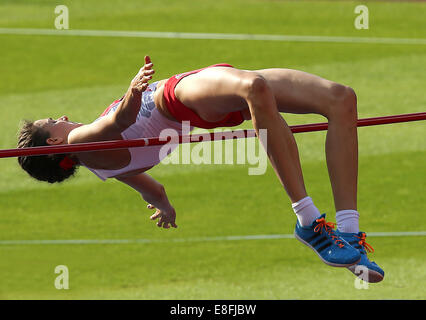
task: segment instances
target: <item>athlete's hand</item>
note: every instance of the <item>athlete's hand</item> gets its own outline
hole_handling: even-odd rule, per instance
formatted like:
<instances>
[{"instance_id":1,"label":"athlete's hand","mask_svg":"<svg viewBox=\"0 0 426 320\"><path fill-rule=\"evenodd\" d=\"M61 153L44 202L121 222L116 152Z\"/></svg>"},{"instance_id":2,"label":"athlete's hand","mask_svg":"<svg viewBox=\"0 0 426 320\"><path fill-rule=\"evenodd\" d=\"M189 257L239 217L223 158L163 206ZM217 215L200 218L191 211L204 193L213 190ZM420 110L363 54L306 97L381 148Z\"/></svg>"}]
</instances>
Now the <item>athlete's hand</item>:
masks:
<instances>
[{"instance_id":1,"label":"athlete's hand","mask_svg":"<svg viewBox=\"0 0 426 320\"><path fill-rule=\"evenodd\" d=\"M131 89L134 94L141 93L146 90L148 86L148 82L152 79L152 76L155 72L153 68L153 64L149 56L145 56L144 61L145 59L145 65L140 69L138 73L133 79L131 83Z\"/></svg>"},{"instance_id":2,"label":"athlete's hand","mask_svg":"<svg viewBox=\"0 0 426 320\"><path fill-rule=\"evenodd\" d=\"M151 215L150 219L153 220L159 219L157 223L157 227L162 227L166 229L170 229L170 225L175 228L177 228L177 226L175 222L176 217L176 213L173 207L170 206L170 209L166 210L160 210L155 208L152 204L148 204L147 207L149 209L156 209L156 212L152 215Z\"/></svg>"}]
</instances>

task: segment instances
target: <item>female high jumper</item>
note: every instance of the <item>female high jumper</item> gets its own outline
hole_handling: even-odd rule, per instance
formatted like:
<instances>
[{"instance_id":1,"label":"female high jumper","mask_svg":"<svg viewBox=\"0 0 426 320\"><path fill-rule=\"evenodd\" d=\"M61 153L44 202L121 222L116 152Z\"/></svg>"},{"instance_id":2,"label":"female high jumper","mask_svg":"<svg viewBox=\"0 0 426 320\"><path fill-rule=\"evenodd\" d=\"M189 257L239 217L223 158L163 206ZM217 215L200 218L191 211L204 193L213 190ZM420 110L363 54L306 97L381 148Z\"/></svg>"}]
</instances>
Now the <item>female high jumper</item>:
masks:
<instances>
[{"instance_id":1,"label":"female high jumper","mask_svg":"<svg viewBox=\"0 0 426 320\"><path fill-rule=\"evenodd\" d=\"M267 142L264 147L276 174L292 203L292 207L297 217L295 231L295 237L314 251L326 264L337 267L345 267L368 282L380 282L384 276L383 270L375 263L368 259L367 252L373 250L365 241L366 234L359 230L359 214L357 210L358 145L357 138L357 98L352 88L300 71L288 69L239 70L227 64L219 64L173 76L150 84L154 71L150 57L146 56L144 65L132 81L125 95L106 109L98 119L88 124L72 122L65 116L55 120L51 118L32 122L26 121L19 132L18 148L51 145L70 144L114 140L125 140L159 136L163 129L171 128L182 134L181 121L190 121L190 126L202 128L231 127L251 119L255 130L259 134L260 129L267 129ZM34 178L51 183L60 182L73 175L78 166L85 166L102 179L114 178L130 186L140 193L150 208L157 210L150 218L157 221L157 226L165 228L176 227L176 214L167 197L164 187L145 172L160 162L159 147L137 148L68 154L18 157L19 165ZM322 115L328 119L328 129L325 148L327 165L335 204L337 231L334 223L327 222L306 192L296 143L290 128L279 112L300 114L309 113Z\"/></svg>"}]
</instances>

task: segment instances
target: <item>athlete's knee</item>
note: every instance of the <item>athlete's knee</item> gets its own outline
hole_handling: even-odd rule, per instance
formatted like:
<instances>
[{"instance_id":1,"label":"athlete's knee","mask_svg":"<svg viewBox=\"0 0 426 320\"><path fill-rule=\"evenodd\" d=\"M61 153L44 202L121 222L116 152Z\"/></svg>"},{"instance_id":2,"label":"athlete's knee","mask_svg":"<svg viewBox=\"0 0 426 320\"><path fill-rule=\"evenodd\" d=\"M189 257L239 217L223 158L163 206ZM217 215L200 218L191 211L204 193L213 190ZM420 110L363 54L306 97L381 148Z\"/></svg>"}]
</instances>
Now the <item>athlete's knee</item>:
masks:
<instances>
[{"instance_id":1,"label":"athlete's knee","mask_svg":"<svg viewBox=\"0 0 426 320\"><path fill-rule=\"evenodd\" d=\"M357 97L355 92L353 88L346 86L345 89L344 93L342 97L342 104L341 109L343 109L343 115L348 118L348 120L356 122L357 118Z\"/></svg>"},{"instance_id":2,"label":"athlete's knee","mask_svg":"<svg viewBox=\"0 0 426 320\"><path fill-rule=\"evenodd\" d=\"M252 72L245 80L245 97L246 101L249 106L252 117L255 117L252 112L259 112L265 116L268 115L273 117L277 115L278 111L276 106L272 91L268 84L267 80L259 74Z\"/></svg>"},{"instance_id":3,"label":"athlete's knee","mask_svg":"<svg viewBox=\"0 0 426 320\"><path fill-rule=\"evenodd\" d=\"M355 92L353 88L343 85L337 84L332 87L331 92L331 102L328 114L328 118L337 118L340 120L344 120L352 122L356 121L357 117L357 97Z\"/></svg>"},{"instance_id":4,"label":"athlete's knee","mask_svg":"<svg viewBox=\"0 0 426 320\"><path fill-rule=\"evenodd\" d=\"M244 78L244 93L247 99L255 99L260 98L269 92L270 89L267 82L265 78L259 74L253 72L249 72Z\"/></svg>"}]
</instances>

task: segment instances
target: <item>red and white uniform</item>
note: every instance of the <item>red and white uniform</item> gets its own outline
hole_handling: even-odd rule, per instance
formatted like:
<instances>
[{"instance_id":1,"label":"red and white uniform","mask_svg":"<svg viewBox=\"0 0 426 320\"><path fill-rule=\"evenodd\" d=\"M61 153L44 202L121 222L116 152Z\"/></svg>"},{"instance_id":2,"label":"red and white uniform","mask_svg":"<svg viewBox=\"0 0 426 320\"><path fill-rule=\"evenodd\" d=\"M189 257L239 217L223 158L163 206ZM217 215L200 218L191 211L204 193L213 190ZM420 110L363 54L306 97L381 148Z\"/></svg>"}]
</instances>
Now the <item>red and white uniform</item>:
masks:
<instances>
[{"instance_id":1,"label":"red and white uniform","mask_svg":"<svg viewBox=\"0 0 426 320\"><path fill-rule=\"evenodd\" d=\"M158 83L152 83L142 95L142 99L141 108L139 112L135 123L121 133L123 140L128 140L146 138L159 137L162 130L170 128L176 131L178 135L182 135L182 127L180 123L168 119L161 114L156 107L153 98ZM158 164L167 154L163 155L159 152L162 146L150 146L146 147L141 147L129 148L131 159L130 163L125 167L115 170L93 169L85 166L102 180L135 170L153 166ZM112 112L115 112L121 101L121 99L113 102L101 115L96 121ZM179 144L168 144L169 153L176 148Z\"/></svg>"},{"instance_id":2,"label":"red and white uniform","mask_svg":"<svg viewBox=\"0 0 426 320\"><path fill-rule=\"evenodd\" d=\"M184 134L188 134L194 127L209 129L219 127L230 127L240 125L244 120L241 111L231 112L222 120L217 122L208 122L202 119L193 111L180 102L175 95L174 90L179 81L185 77L205 69L204 68L172 76L166 81L164 89L164 97L166 102L166 106L170 113L178 122L170 120L162 115L155 106L154 99L154 93L157 87L157 82L149 85L146 91L143 91L141 107L135 123L121 133L124 140L159 137L162 131L166 129L172 129L176 131L179 136L182 135L182 126L181 122L186 121L190 122L189 130ZM160 151L163 146L149 146L145 147L128 148L131 155L131 161L125 168L114 170L95 169L87 168L103 180L128 172L156 165L168 155ZM115 112L121 101L121 99L115 101L101 114L100 118L113 112ZM175 149L179 144L168 144L167 145L168 154ZM225 64L217 64L206 68L221 66L232 67L231 65Z\"/></svg>"}]
</instances>

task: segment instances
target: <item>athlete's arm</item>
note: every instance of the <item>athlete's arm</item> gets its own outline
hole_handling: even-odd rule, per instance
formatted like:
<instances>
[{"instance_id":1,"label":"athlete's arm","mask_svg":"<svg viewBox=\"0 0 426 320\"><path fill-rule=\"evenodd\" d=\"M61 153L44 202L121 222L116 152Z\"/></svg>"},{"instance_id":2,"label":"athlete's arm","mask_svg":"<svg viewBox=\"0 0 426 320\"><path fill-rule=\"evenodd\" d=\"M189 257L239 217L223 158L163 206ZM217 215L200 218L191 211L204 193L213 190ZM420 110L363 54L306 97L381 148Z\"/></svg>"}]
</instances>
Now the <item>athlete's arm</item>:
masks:
<instances>
[{"instance_id":1,"label":"athlete's arm","mask_svg":"<svg viewBox=\"0 0 426 320\"><path fill-rule=\"evenodd\" d=\"M114 114L114 120L118 127L123 131L133 124L136 120L138 114L140 110L142 94L148 86L148 81L152 79L152 75L156 72L152 69L153 65L149 56L145 56L145 65L140 69L138 73L131 82L130 86L125 95L122 101L117 109Z\"/></svg>"},{"instance_id":2,"label":"athlete's arm","mask_svg":"<svg viewBox=\"0 0 426 320\"><path fill-rule=\"evenodd\" d=\"M150 218L153 220L159 219L157 226L165 228L170 228L169 223L172 227L177 228L175 221L176 217L175 211L168 199L164 186L144 172L136 175L125 177L117 177L116 179L128 185L140 193L143 199L149 203L148 208L157 210Z\"/></svg>"},{"instance_id":3,"label":"athlete's arm","mask_svg":"<svg viewBox=\"0 0 426 320\"><path fill-rule=\"evenodd\" d=\"M102 141L121 139L121 133L134 123L141 106L141 102L142 92L145 91L148 86L148 81L151 79L154 72L152 63L149 56L145 56L145 64L134 78L131 83L122 101L115 112L100 119L90 124L79 127L71 131L68 137L68 143L78 143Z\"/></svg>"}]
</instances>

